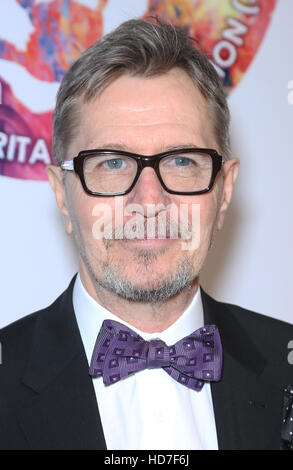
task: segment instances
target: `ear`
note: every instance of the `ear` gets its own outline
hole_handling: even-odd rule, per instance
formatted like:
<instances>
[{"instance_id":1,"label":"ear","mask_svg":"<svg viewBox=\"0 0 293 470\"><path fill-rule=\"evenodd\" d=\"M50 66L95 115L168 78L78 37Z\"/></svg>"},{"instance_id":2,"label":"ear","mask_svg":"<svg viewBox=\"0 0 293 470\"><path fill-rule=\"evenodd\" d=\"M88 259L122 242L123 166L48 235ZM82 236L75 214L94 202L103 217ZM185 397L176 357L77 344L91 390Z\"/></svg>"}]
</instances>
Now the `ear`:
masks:
<instances>
[{"instance_id":1,"label":"ear","mask_svg":"<svg viewBox=\"0 0 293 470\"><path fill-rule=\"evenodd\" d=\"M238 175L239 168L240 162L238 158L234 158L227 161L223 164L223 175L222 192L219 211L218 214L217 227L219 231L223 227L224 219L227 210L230 204L232 197L233 188Z\"/></svg>"},{"instance_id":2,"label":"ear","mask_svg":"<svg viewBox=\"0 0 293 470\"><path fill-rule=\"evenodd\" d=\"M62 170L60 167L53 165L47 165L46 170L49 182L51 187L55 194L56 201L59 208L64 217L65 223L65 227L67 234L71 235L73 230L72 225L71 220L69 214L67 203L65 189L62 176Z\"/></svg>"}]
</instances>

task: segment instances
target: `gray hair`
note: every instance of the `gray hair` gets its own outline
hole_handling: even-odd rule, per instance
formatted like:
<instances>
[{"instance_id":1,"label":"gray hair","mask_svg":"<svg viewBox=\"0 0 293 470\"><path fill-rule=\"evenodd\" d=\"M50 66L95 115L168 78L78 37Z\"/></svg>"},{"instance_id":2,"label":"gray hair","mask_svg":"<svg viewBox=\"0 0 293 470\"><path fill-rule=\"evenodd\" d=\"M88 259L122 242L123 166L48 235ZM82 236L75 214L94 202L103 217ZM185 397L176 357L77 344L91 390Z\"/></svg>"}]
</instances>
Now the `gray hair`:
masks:
<instances>
[{"instance_id":1,"label":"gray hair","mask_svg":"<svg viewBox=\"0 0 293 470\"><path fill-rule=\"evenodd\" d=\"M133 19L123 23L112 32L104 36L85 51L71 67L64 77L58 92L55 111L53 117L53 156L56 164L60 165L66 158L66 153L78 127L80 102L89 102L94 98L112 81L124 74L135 76L150 77L166 73L175 67L183 69L190 77L209 105L211 122L219 151L226 161L230 156L230 144L229 129L230 115L222 83L215 69L206 56L199 48L194 39L188 36L187 32L179 27L156 20L156 22L138 19Z\"/></svg>"}]
</instances>

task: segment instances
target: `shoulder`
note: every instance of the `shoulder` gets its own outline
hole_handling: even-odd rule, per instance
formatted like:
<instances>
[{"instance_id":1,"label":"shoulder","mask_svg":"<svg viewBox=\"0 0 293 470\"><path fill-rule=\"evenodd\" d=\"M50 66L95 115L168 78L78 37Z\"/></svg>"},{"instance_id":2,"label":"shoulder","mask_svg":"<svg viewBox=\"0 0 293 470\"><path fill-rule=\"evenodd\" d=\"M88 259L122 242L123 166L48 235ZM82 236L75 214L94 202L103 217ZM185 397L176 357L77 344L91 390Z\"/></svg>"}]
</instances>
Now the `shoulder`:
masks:
<instances>
[{"instance_id":1,"label":"shoulder","mask_svg":"<svg viewBox=\"0 0 293 470\"><path fill-rule=\"evenodd\" d=\"M16 389L21 378L24 373L29 360L37 325L40 318L50 315L50 310L52 306L35 312L21 318L6 326L0 330L1 357L0 374L0 381L2 384L1 391L1 395L6 392L10 392L14 387Z\"/></svg>"},{"instance_id":2,"label":"shoulder","mask_svg":"<svg viewBox=\"0 0 293 470\"><path fill-rule=\"evenodd\" d=\"M241 306L235 304L224 302L217 300L206 292L201 288L202 297L204 301L208 303L211 307L228 315L235 317L243 326L248 325L252 327L257 327L262 326L270 328L275 328L281 331L289 329L292 330L293 328L293 324L267 315L266 314L247 309Z\"/></svg>"},{"instance_id":3,"label":"shoulder","mask_svg":"<svg viewBox=\"0 0 293 470\"><path fill-rule=\"evenodd\" d=\"M273 356L281 351L283 355L287 350L289 341L293 340L293 324L288 322L271 317L263 313L256 312L234 304L219 301L215 299L202 290L202 296L204 304L208 305L210 309L216 311L220 324L224 324L227 331L230 325L238 325L237 331L245 333L245 337L249 338L254 344L259 346L269 356ZM231 328L231 335L236 329ZM241 335L237 340L242 341Z\"/></svg>"},{"instance_id":4,"label":"shoulder","mask_svg":"<svg viewBox=\"0 0 293 470\"><path fill-rule=\"evenodd\" d=\"M49 306L24 316L0 329L0 339L6 339L15 343L21 343L28 337L32 334L36 323L39 318L50 314L50 311L58 308L58 304L59 304L62 297L63 293Z\"/></svg>"},{"instance_id":5,"label":"shoulder","mask_svg":"<svg viewBox=\"0 0 293 470\"><path fill-rule=\"evenodd\" d=\"M0 330L0 338L2 358L0 370L0 374L7 370L6 366L15 362L19 364L26 361L30 348L31 341L34 331L36 323L38 317L44 313L48 309L44 309L33 313L19 319L1 329Z\"/></svg>"},{"instance_id":6,"label":"shoulder","mask_svg":"<svg viewBox=\"0 0 293 470\"><path fill-rule=\"evenodd\" d=\"M250 310L234 304L227 303L223 303L225 307L231 314L235 316L244 328L248 328L253 331L257 336L261 336L265 337L268 333L276 335L281 334L287 333L289 331L292 335L293 329L293 324L273 317L271 317L265 314Z\"/></svg>"},{"instance_id":7,"label":"shoulder","mask_svg":"<svg viewBox=\"0 0 293 470\"><path fill-rule=\"evenodd\" d=\"M51 312L57 311L65 308L69 301L72 297L73 288L76 277L76 273L71 280L67 288L48 306L44 308L22 317L15 321L7 325L0 329L0 338L7 337L11 339L16 337L20 339L19 335L20 333L26 336L30 334L35 325L37 320L41 317L49 316Z\"/></svg>"},{"instance_id":8,"label":"shoulder","mask_svg":"<svg viewBox=\"0 0 293 470\"><path fill-rule=\"evenodd\" d=\"M45 308L34 312L15 321L0 329L0 344L1 348L0 375L5 374L17 374L15 367L19 372L24 368L30 353L32 343L35 333L42 333L41 328L46 328L53 331L56 330L56 318L58 318L60 312L67 308L69 300L72 298L72 291L75 279L75 275L68 287L52 304Z\"/></svg>"}]
</instances>

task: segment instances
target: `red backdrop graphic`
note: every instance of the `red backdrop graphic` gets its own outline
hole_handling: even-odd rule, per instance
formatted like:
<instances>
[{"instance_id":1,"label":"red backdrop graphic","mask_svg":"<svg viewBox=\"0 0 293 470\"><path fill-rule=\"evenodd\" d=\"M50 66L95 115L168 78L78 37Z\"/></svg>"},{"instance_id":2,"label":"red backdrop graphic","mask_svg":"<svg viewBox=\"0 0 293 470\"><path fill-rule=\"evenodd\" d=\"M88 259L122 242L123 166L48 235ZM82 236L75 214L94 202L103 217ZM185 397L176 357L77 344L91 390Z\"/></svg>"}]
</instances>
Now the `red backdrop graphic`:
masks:
<instances>
[{"instance_id":1,"label":"red backdrop graphic","mask_svg":"<svg viewBox=\"0 0 293 470\"><path fill-rule=\"evenodd\" d=\"M22 45L12 38L0 36L0 175L33 180L46 180L45 166L52 161L51 150L52 116L54 101L49 95L53 97L64 74L81 53L104 34L103 19L103 12L110 0L99 0L97 8L91 8L73 0L14 0L0 5L0 14L12 20L14 13L19 19L23 14L26 21L12 26L21 29L26 23L27 29L23 33L24 39ZM262 41L271 19L277 0L221 0L149 0L143 17L155 16L186 28L191 36L198 40L222 79L228 94L237 85L248 68Z\"/></svg>"}]
</instances>

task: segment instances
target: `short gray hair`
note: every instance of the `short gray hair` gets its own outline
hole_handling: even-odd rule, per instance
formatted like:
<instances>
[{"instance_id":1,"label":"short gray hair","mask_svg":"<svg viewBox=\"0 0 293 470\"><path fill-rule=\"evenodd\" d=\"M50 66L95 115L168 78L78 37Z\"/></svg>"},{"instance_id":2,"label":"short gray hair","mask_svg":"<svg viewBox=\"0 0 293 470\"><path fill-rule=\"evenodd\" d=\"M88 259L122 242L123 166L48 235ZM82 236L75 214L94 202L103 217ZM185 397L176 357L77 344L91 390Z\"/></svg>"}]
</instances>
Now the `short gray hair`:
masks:
<instances>
[{"instance_id":1,"label":"short gray hair","mask_svg":"<svg viewBox=\"0 0 293 470\"><path fill-rule=\"evenodd\" d=\"M229 129L230 115L224 90L220 79L214 67L198 46L197 42L184 30L172 24L164 23L160 21L133 19L121 24L112 32L104 36L85 51L71 67L64 77L58 92L55 110L53 117L53 156L56 164L60 165L66 158L66 153L78 126L80 103L91 101L112 81L124 74L135 76L150 77L166 73L175 67L183 69L190 77L209 105L210 116L219 151L226 161L230 156L230 144Z\"/></svg>"}]
</instances>

